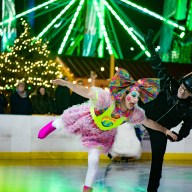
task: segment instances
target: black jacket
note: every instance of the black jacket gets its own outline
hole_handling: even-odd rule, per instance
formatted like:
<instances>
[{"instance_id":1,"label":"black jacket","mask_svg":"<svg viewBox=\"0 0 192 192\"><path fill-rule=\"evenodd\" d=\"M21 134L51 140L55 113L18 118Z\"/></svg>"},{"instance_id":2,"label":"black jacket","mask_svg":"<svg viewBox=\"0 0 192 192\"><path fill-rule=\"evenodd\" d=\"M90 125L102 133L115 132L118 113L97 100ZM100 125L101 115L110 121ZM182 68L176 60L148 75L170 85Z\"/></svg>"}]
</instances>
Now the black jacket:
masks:
<instances>
[{"instance_id":1,"label":"black jacket","mask_svg":"<svg viewBox=\"0 0 192 192\"><path fill-rule=\"evenodd\" d=\"M20 97L20 95L16 92L12 94L10 98L11 112L11 114L29 115L32 114L32 107L31 102L28 96L27 96L24 98Z\"/></svg>"},{"instance_id":2,"label":"black jacket","mask_svg":"<svg viewBox=\"0 0 192 192\"><path fill-rule=\"evenodd\" d=\"M51 98L46 94L45 95L35 94L37 95L33 95L31 98L33 111L33 114L52 114L53 112L53 102Z\"/></svg>"},{"instance_id":3,"label":"black jacket","mask_svg":"<svg viewBox=\"0 0 192 192\"><path fill-rule=\"evenodd\" d=\"M63 111L71 106L71 98L70 89L67 87L65 87L58 85L55 91L55 102L56 114L60 114L59 115L63 113Z\"/></svg>"},{"instance_id":4,"label":"black jacket","mask_svg":"<svg viewBox=\"0 0 192 192\"><path fill-rule=\"evenodd\" d=\"M169 129L176 126L183 121L181 128L179 132L179 137L178 141L188 136L192 127L192 98L190 97L186 99L179 99L177 96L178 89L180 85L179 84L176 80L167 74L165 66L163 66L160 59L158 55L156 54L151 57L151 62L153 70L161 81L161 90L159 94L156 99L149 103L142 106L141 106L145 111L147 117L155 121Z\"/></svg>"},{"instance_id":5,"label":"black jacket","mask_svg":"<svg viewBox=\"0 0 192 192\"><path fill-rule=\"evenodd\" d=\"M0 114L3 114L4 112L4 108L8 107L7 106L7 101L4 95L5 94L0 93Z\"/></svg>"}]
</instances>

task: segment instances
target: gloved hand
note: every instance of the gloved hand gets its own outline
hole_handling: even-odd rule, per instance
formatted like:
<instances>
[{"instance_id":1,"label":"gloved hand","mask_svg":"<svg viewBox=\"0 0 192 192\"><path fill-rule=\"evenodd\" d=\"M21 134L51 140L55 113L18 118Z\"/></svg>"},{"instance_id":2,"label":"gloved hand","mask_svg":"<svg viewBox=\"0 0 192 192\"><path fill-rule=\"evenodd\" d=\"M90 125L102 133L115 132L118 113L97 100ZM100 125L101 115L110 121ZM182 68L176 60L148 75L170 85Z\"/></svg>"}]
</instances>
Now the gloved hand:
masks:
<instances>
[{"instance_id":1,"label":"gloved hand","mask_svg":"<svg viewBox=\"0 0 192 192\"><path fill-rule=\"evenodd\" d=\"M168 134L167 137L171 142L178 142L182 140L183 138L181 135L173 131L171 132L174 133L176 136L177 134L177 140L174 141L171 137L170 138Z\"/></svg>"},{"instance_id":2,"label":"gloved hand","mask_svg":"<svg viewBox=\"0 0 192 192\"><path fill-rule=\"evenodd\" d=\"M153 44L154 32L151 28L150 30L149 28L147 36L145 35L144 34L145 43L148 44Z\"/></svg>"},{"instance_id":3,"label":"gloved hand","mask_svg":"<svg viewBox=\"0 0 192 192\"><path fill-rule=\"evenodd\" d=\"M153 55L156 54L155 47L154 49L153 42L154 36L154 32L151 28L150 30L149 28L147 36L145 34L144 37L145 43L148 49L148 50L152 56Z\"/></svg>"}]
</instances>

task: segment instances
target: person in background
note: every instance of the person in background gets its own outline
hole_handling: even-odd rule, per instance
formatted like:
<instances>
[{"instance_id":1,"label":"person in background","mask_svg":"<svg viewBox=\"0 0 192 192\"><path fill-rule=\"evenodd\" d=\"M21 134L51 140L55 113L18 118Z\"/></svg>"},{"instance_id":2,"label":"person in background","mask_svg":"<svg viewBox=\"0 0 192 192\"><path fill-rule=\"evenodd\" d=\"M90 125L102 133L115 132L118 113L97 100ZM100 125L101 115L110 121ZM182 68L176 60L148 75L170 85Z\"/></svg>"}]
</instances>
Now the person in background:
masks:
<instances>
[{"instance_id":1,"label":"person in background","mask_svg":"<svg viewBox=\"0 0 192 192\"><path fill-rule=\"evenodd\" d=\"M177 134L177 140L174 141L180 141L188 136L192 127L192 73L185 76L178 82L171 76L167 73L166 68L161 62L159 55L157 54L153 45L153 40L154 34L152 30L149 30L148 34L145 38L145 42L148 49L151 55L150 60L151 65L154 72L159 79L160 77L160 84L161 88L160 92L156 98L152 101L143 105L144 104L140 103L140 107L144 109L147 117L166 127L170 129L177 126L182 122L181 129L180 127L179 133L173 133ZM152 158L150 174L147 192L157 192L162 174L162 170L163 160L166 149L167 141L167 137L159 132L151 129L144 125L147 130L149 134L150 138L152 153Z\"/></svg>"},{"instance_id":2,"label":"person in background","mask_svg":"<svg viewBox=\"0 0 192 192\"><path fill-rule=\"evenodd\" d=\"M4 114L4 110L7 106L8 103L6 98L4 94L1 92L0 93L0 114Z\"/></svg>"},{"instance_id":3,"label":"person in background","mask_svg":"<svg viewBox=\"0 0 192 192\"><path fill-rule=\"evenodd\" d=\"M88 101L88 99L84 97L83 97L75 92L73 91L71 95L71 106L84 103L84 102ZM82 80L78 80L77 83L77 85L83 86L83 81Z\"/></svg>"},{"instance_id":4,"label":"person in background","mask_svg":"<svg viewBox=\"0 0 192 192\"><path fill-rule=\"evenodd\" d=\"M71 98L70 89L68 87L64 87L64 86L59 85L56 87L55 94L55 113L59 115L63 113L63 111L71 106ZM66 77L61 78L66 81L68 81L68 78Z\"/></svg>"},{"instance_id":5,"label":"person in background","mask_svg":"<svg viewBox=\"0 0 192 192\"><path fill-rule=\"evenodd\" d=\"M43 86L41 86L37 89L36 94L35 94L31 97L33 112L33 114L52 114L53 112L53 102L51 98L49 96L47 92L45 87Z\"/></svg>"},{"instance_id":6,"label":"person in background","mask_svg":"<svg viewBox=\"0 0 192 192\"><path fill-rule=\"evenodd\" d=\"M19 82L16 87L16 91L15 92L11 94L10 99L11 114L29 115L33 114L32 113L32 107L31 102L29 98L29 96L26 90L25 89L25 83L23 82Z\"/></svg>"},{"instance_id":7,"label":"person in background","mask_svg":"<svg viewBox=\"0 0 192 192\"><path fill-rule=\"evenodd\" d=\"M38 138L43 139L47 137L51 133L57 129L62 129L69 133L76 135L81 135L81 140L83 145L88 148L88 169L84 185L83 192L91 192L94 181L98 170L100 153L108 153L113 145L116 133L116 128L125 122L128 122L132 124L143 124L161 132L166 135L169 135L173 140L177 139L176 135L164 127L149 119L145 116L145 112L137 106L139 96L145 103L150 101L157 96L159 88L159 79L152 79L148 78L142 79L136 82L125 69L119 69L110 83L110 92L97 87L92 87L88 89L82 86L74 84L64 80L60 79L53 80L53 83L68 87L69 88L82 96L83 96L90 100L80 105L75 105L65 110L61 116L50 122L41 129L38 134Z\"/></svg>"}]
</instances>

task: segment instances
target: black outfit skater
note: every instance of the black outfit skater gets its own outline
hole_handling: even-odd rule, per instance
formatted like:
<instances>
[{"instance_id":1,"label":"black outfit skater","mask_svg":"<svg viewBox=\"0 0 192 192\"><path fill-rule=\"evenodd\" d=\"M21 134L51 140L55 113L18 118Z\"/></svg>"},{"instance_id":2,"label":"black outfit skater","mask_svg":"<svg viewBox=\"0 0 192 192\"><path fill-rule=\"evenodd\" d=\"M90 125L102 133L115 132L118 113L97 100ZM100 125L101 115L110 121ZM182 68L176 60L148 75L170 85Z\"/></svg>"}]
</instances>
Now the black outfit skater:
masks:
<instances>
[{"instance_id":1,"label":"black outfit skater","mask_svg":"<svg viewBox=\"0 0 192 192\"><path fill-rule=\"evenodd\" d=\"M176 80L167 74L166 69L162 64L161 61L152 44L150 33L145 40L148 48L151 54L151 58L150 61L152 65L153 71L156 73L157 77L161 79L161 91L155 100L142 106L141 106L145 111L147 118L151 119L155 121L169 129L170 129L178 125L183 121L181 128L178 134L178 141L179 141L188 136L192 127L192 97L190 96L185 99L179 99L177 96L178 89L180 85ZM149 133L150 137L152 152L152 158L150 174L148 186L147 191L150 192L157 192L157 191L161 177L163 160L166 149L167 141L165 134L148 128L146 128ZM192 94L192 76L182 80L186 83L188 89Z\"/></svg>"}]
</instances>

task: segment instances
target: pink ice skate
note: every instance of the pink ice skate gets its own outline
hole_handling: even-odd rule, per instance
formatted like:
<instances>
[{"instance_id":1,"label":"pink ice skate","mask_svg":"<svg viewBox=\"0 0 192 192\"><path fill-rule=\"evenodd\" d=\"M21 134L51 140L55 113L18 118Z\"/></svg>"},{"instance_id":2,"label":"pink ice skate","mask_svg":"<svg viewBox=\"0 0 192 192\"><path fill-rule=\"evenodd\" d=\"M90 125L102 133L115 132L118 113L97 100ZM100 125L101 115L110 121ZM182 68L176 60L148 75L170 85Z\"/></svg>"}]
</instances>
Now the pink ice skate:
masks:
<instances>
[{"instance_id":1,"label":"pink ice skate","mask_svg":"<svg viewBox=\"0 0 192 192\"><path fill-rule=\"evenodd\" d=\"M83 191L84 192L92 192L94 190L90 187L84 186Z\"/></svg>"},{"instance_id":2,"label":"pink ice skate","mask_svg":"<svg viewBox=\"0 0 192 192\"><path fill-rule=\"evenodd\" d=\"M47 137L50 133L54 131L56 128L53 127L52 124L53 121L50 122L46 125L39 131L38 136L39 139L43 139Z\"/></svg>"}]
</instances>

